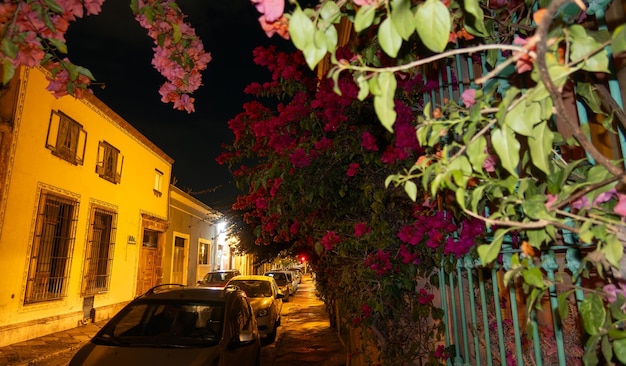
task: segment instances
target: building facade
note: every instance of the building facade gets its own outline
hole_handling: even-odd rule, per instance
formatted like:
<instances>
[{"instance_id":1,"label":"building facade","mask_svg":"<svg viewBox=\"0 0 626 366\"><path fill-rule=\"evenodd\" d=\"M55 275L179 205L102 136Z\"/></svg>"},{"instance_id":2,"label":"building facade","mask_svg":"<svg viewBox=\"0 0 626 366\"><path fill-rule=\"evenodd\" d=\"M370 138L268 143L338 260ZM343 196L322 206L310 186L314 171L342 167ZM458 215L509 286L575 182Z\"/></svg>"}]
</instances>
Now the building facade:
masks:
<instances>
[{"instance_id":1,"label":"building facade","mask_svg":"<svg viewBox=\"0 0 626 366\"><path fill-rule=\"evenodd\" d=\"M220 236L220 223L224 223L222 214L171 184L170 189L170 225L166 233L166 244L164 256L164 282L194 285L208 272L216 268L216 257L218 250L218 245L223 245Z\"/></svg>"},{"instance_id":2,"label":"building facade","mask_svg":"<svg viewBox=\"0 0 626 366\"><path fill-rule=\"evenodd\" d=\"M165 247L169 205L169 184L173 160L93 95L80 100L70 96L55 98L47 89L46 71L40 68L21 68L10 83L2 88L0 100L0 267L4 270L0 280L0 346L22 341L76 326L84 322L109 318L138 294L163 281Z\"/></svg>"}]
</instances>

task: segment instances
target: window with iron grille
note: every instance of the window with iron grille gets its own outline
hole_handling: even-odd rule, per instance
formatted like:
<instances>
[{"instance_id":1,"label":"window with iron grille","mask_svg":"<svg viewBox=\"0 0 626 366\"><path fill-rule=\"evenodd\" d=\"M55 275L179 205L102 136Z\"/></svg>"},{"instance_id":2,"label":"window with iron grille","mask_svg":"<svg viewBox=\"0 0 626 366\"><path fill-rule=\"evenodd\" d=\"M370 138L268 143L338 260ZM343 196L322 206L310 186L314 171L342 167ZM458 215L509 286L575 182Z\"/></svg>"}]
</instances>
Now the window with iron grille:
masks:
<instances>
[{"instance_id":1,"label":"window with iron grille","mask_svg":"<svg viewBox=\"0 0 626 366\"><path fill-rule=\"evenodd\" d=\"M25 303L30 303L60 299L67 296L67 285L71 260L71 255L75 239L78 210L78 202L52 193L42 192L39 205L33 246L29 266L25 298Z\"/></svg>"},{"instance_id":2,"label":"window with iron grille","mask_svg":"<svg viewBox=\"0 0 626 366\"><path fill-rule=\"evenodd\" d=\"M76 165L82 165L84 160L84 156L87 136L86 132L80 124L61 112L52 111L46 142L46 148L50 149L54 155Z\"/></svg>"},{"instance_id":3,"label":"window with iron grille","mask_svg":"<svg viewBox=\"0 0 626 366\"><path fill-rule=\"evenodd\" d=\"M121 176L123 164L123 156L121 156L120 151L105 141L101 141L99 145L97 158L96 173L102 178L116 184L121 182Z\"/></svg>"},{"instance_id":4,"label":"window with iron grille","mask_svg":"<svg viewBox=\"0 0 626 366\"><path fill-rule=\"evenodd\" d=\"M89 238L86 250L84 266L83 289L83 295L92 295L109 291L112 263L114 255L114 250L117 214L113 212L97 207L93 207L91 213Z\"/></svg>"}]
</instances>

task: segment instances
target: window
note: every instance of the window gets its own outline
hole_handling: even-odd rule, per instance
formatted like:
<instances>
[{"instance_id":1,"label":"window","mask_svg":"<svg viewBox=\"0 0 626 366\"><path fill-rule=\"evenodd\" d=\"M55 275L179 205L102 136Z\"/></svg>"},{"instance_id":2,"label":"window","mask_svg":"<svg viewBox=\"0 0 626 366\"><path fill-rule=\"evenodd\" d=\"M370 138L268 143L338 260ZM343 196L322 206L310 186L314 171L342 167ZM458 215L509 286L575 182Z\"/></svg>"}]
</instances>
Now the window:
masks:
<instances>
[{"instance_id":1,"label":"window","mask_svg":"<svg viewBox=\"0 0 626 366\"><path fill-rule=\"evenodd\" d=\"M121 182L121 175L123 164L123 158L120 154L120 151L105 141L101 141L98 150L98 158L96 168L96 173L102 178L117 184Z\"/></svg>"},{"instance_id":2,"label":"window","mask_svg":"<svg viewBox=\"0 0 626 366\"><path fill-rule=\"evenodd\" d=\"M100 208L94 207L91 213L91 217L89 239L87 246L84 265L85 271L83 281L83 295L91 295L108 291L110 283L111 272L114 250L116 223L117 214Z\"/></svg>"},{"instance_id":3,"label":"window","mask_svg":"<svg viewBox=\"0 0 626 366\"><path fill-rule=\"evenodd\" d=\"M81 125L61 112L52 111L46 142L46 148L50 149L54 155L59 157L75 165L83 165L87 134Z\"/></svg>"},{"instance_id":4,"label":"window","mask_svg":"<svg viewBox=\"0 0 626 366\"><path fill-rule=\"evenodd\" d=\"M67 296L67 288L72 250L75 238L76 224L78 212L78 202L67 198L44 192L41 196L38 211L33 247L30 259L25 298L25 303L31 303L58 299Z\"/></svg>"},{"instance_id":5,"label":"window","mask_svg":"<svg viewBox=\"0 0 626 366\"><path fill-rule=\"evenodd\" d=\"M155 195L157 195L157 197L160 197L162 193L162 185L163 173L157 169L155 169L155 177L153 190Z\"/></svg>"},{"instance_id":6,"label":"window","mask_svg":"<svg viewBox=\"0 0 626 366\"><path fill-rule=\"evenodd\" d=\"M153 230L145 229L144 230L143 237L143 241L142 243L144 247L148 247L155 248L158 246L158 238L159 232Z\"/></svg>"},{"instance_id":7,"label":"window","mask_svg":"<svg viewBox=\"0 0 626 366\"><path fill-rule=\"evenodd\" d=\"M208 265L209 263L210 248L210 244L208 243L200 243L199 250L199 254L198 256L199 260L198 264L203 265Z\"/></svg>"}]
</instances>

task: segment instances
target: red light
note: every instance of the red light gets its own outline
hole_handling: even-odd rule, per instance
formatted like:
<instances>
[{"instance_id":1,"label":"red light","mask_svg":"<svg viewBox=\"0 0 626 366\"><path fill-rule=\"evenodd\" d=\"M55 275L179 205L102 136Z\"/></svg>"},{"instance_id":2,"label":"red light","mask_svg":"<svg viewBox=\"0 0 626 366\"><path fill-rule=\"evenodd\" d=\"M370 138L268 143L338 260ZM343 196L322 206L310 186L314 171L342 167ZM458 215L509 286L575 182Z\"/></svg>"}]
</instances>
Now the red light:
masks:
<instances>
[{"instance_id":1,"label":"red light","mask_svg":"<svg viewBox=\"0 0 626 366\"><path fill-rule=\"evenodd\" d=\"M303 262L307 259L306 258L305 256L301 256L300 261Z\"/></svg>"}]
</instances>

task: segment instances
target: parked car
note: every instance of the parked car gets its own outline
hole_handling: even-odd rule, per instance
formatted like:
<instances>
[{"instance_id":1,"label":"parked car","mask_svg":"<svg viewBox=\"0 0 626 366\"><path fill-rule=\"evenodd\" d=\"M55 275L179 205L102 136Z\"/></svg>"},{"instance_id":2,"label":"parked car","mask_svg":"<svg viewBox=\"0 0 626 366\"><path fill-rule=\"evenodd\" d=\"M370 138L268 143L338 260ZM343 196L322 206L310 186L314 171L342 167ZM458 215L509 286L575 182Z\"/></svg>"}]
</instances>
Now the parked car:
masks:
<instances>
[{"instance_id":1,"label":"parked car","mask_svg":"<svg viewBox=\"0 0 626 366\"><path fill-rule=\"evenodd\" d=\"M244 291L235 288L217 289L190 287L179 285L160 285L150 290L132 301L102 327L100 331L75 354L68 365L73 366L176 365L217 365L221 366L260 365L260 337L255 316L249 300Z\"/></svg>"},{"instance_id":2,"label":"parked car","mask_svg":"<svg viewBox=\"0 0 626 366\"><path fill-rule=\"evenodd\" d=\"M228 282L228 286L234 286L245 292L250 300L251 305L254 311L260 334L265 335L267 343L274 343L277 333L277 329L281 322L282 300L284 296L277 286L276 281L272 278L267 276L253 275L235 276Z\"/></svg>"},{"instance_id":3,"label":"parked car","mask_svg":"<svg viewBox=\"0 0 626 366\"><path fill-rule=\"evenodd\" d=\"M292 272L281 270L272 270L265 273L264 272L264 276L273 277L281 291L284 295L284 301L289 302L290 296L294 295L297 289L297 282L293 276Z\"/></svg>"},{"instance_id":4,"label":"parked car","mask_svg":"<svg viewBox=\"0 0 626 366\"><path fill-rule=\"evenodd\" d=\"M198 286L202 287L217 288L223 289L228 281L233 277L237 276L242 274L238 270L234 269L227 270L223 270L213 271L206 273L202 280L198 280Z\"/></svg>"},{"instance_id":5,"label":"parked car","mask_svg":"<svg viewBox=\"0 0 626 366\"><path fill-rule=\"evenodd\" d=\"M298 268L295 267L287 269L292 272L296 278L298 284L300 284L302 280L302 275L303 277L302 271Z\"/></svg>"}]
</instances>

